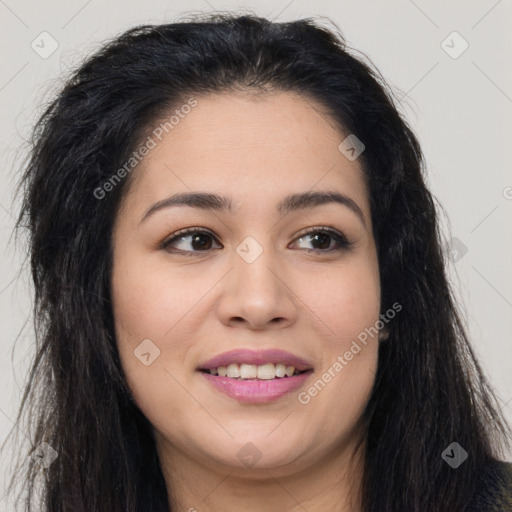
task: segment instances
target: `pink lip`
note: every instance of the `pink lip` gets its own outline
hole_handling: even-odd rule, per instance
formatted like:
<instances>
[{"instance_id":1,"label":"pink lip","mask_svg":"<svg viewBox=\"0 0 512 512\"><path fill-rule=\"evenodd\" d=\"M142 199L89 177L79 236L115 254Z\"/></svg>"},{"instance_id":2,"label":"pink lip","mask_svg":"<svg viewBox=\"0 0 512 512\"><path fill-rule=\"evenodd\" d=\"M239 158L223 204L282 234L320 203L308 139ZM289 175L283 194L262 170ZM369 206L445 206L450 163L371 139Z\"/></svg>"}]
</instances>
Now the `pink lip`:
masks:
<instances>
[{"instance_id":1,"label":"pink lip","mask_svg":"<svg viewBox=\"0 0 512 512\"><path fill-rule=\"evenodd\" d=\"M223 366L227 366L232 363L241 364L263 365L269 363L280 364L296 367L294 369L305 372L291 377L276 378L269 380L249 379L239 380L215 375L205 372L200 372L208 382L221 392L239 401L257 403L272 401L298 388L313 372L313 365L306 360L280 349L270 349L258 351L247 349L236 349L219 355L199 365L198 370L207 370Z\"/></svg>"},{"instance_id":2,"label":"pink lip","mask_svg":"<svg viewBox=\"0 0 512 512\"><path fill-rule=\"evenodd\" d=\"M277 349L270 349L258 351L247 349L235 349L216 356L213 358L199 365L197 369L212 369L221 366L227 366L232 363L239 364L246 364L261 365L269 363L279 364L283 364L287 366L293 366L299 371L309 370L313 368L312 364L306 360L285 351ZM296 377L288 377L289 380Z\"/></svg>"},{"instance_id":3,"label":"pink lip","mask_svg":"<svg viewBox=\"0 0 512 512\"><path fill-rule=\"evenodd\" d=\"M304 382L312 374L312 370L290 377L277 378L270 380L259 380L255 379L239 380L226 377L222 377L204 372L199 372L211 384L218 390L227 395L239 401L255 403L267 402L275 400L301 386Z\"/></svg>"}]
</instances>

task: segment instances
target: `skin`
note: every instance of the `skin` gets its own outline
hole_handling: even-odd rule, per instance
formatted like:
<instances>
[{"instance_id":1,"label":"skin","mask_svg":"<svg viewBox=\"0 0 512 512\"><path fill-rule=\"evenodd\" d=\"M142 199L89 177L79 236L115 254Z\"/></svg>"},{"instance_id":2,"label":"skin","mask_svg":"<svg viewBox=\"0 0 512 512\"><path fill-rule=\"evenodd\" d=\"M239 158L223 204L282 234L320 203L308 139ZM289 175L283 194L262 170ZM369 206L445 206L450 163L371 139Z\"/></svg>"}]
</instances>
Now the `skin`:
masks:
<instances>
[{"instance_id":1,"label":"skin","mask_svg":"<svg viewBox=\"0 0 512 512\"><path fill-rule=\"evenodd\" d=\"M297 393L306 390L347 351L360 332L378 322L380 310L380 279L367 190L359 160L350 161L337 149L344 135L314 102L292 92L274 92L259 96L231 93L197 97L198 104L147 156L135 172L115 221L112 292L117 341L122 363L134 401L153 425L164 476L173 496L172 510L194 511L361 511L359 500L364 442L358 452L354 448L362 433L361 416L370 395L377 367L378 341L376 336L306 405L300 404ZM271 403L244 404L215 390L197 370L198 364L233 348L284 349L310 361L316 370L303 387ZM279 216L275 205L289 194L310 191L335 191L353 198L364 214L364 223L347 207L333 202ZM186 206L163 208L140 222L150 206L178 192L209 192L232 197L233 212L212 212ZM323 247L337 247L334 238L319 246L311 236L300 237L304 229L326 226L343 233L354 245L327 253ZM190 235L166 249L159 245L176 231L197 226L213 233L204 239L207 250L200 251ZM235 250L248 235L253 237L264 251L253 263L247 263ZM134 354L135 348L149 338L161 354L147 367ZM236 453L250 441L262 457L248 468ZM188 254L175 254L171 250L196 251Z\"/></svg>"}]
</instances>

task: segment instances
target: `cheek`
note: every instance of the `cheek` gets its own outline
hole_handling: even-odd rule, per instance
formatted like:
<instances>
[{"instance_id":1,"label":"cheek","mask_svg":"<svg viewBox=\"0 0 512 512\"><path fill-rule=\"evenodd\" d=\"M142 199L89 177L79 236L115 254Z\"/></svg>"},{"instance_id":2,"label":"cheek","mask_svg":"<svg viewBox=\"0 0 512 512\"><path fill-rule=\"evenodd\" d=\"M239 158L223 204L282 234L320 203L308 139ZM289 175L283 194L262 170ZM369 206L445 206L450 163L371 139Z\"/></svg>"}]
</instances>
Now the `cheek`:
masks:
<instances>
[{"instance_id":1,"label":"cheek","mask_svg":"<svg viewBox=\"0 0 512 512\"><path fill-rule=\"evenodd\" d=\"M206 293L211 284L204 276L196 279L184 278L183 272L172 271L166 266L149 258L130 259L119 259L119 265L113 275L112 284L113 307L116 329L119 335L118 342L122 344L127 338L136 339L153 338L160 341L165 339L175 330L179 329L182 321L197 304L202 295Z\"/></svg>"},{"instance_id":2,"label":"cheek","mask_svg":"<svg viewBox=\"0 0 512 512\"><path fill-rule=\"evenodd\" d=\"M376 323L379 318L380 308L380 284L378 270L372 265L368 265L364 260L336 269L331 269L325 273L319 273L306 279L300 279L300 296L309 307L303 311L322 332L317 338L325 343L328 350L335 348L340 350L347 346L362 332Z\"/></svg>"},{"instance_id":3,"label":"cheek","mask_svg":"<svg viewBox=\"0 0 512 512\"><path fill-rule=\"evenodd\" d=\"M176 292L177 286L165 283L161 275L159 280L146 267L146 272L136 272L119 273L112 283L112 292L116 339L121 363L131 395L139 408L155 427L162 429L171 417L181 414L191 404L173 377L182 380L173 367L173 362L184 362L190 343L180 335L180 329L185 322L179 322L188 309L185 294ZM180 341L168 342L174 338Z\"/></svg>"},{"instance_id":4,"label":"cheek","mask_svg":"<svg viewBox=\"0 0 512 512\"><path fill-rule=\"evenodd\" d=\"M299 402L320 416L330 417L325 426L327 430L334 432L342 426L349 428L349 423L361 415L372 389L377 369L378 353L378 332L376 328L380 312L380 286L379 275L374 266L361 261L359 265L354 262L350 265L303 282L301 294L306 300L308 307L305 311L310 317L312 325L316 326L317 332L315 338L318 348L315 352L323 354L317 377L299 398Z\"/></svg>"},{"instance_id":5,"label":"cheek","mask_svg":"<svg viewBox=\"0 0 512 512\"><path fill-rule=\"evenodd\" d=\"M172 406L180 408L181 394L179 385L173 376L182 381L182 375L187 372L190 365L190 352L197 340L196 332L202 326L198 318L205 317L201 297L205 296L215 281L204 276L184 277L183 272L171 272L158 262L130 260L128 255L117 260L112 279L112 297L116 339L122 366L131 392L139 406L146 415L151 415L151 411L145 410L149 403L164 403L169 400L169 393L173 393ZM184 403L187 396L182 396Z\"/></svg>"},{"instance_id":6,"label":"cheek","mask_svg":"<svg viewBox=\"0 0 512 512\"><path fill-rule=\"evenodd\" d=\"M157 287L154 274L148 267L141 262L133 261L127 256L115 260L112 281L112 298L116 340L122 365L133 392L135 395L134 383L153 379L156 370L160 365L163 355L167 352L161 344L162 332L169 330L172 326L173 321L165 307L169 300L173 300L172 295L174 287L164 285L161 278Z\"/></svg>"}]
</instances>

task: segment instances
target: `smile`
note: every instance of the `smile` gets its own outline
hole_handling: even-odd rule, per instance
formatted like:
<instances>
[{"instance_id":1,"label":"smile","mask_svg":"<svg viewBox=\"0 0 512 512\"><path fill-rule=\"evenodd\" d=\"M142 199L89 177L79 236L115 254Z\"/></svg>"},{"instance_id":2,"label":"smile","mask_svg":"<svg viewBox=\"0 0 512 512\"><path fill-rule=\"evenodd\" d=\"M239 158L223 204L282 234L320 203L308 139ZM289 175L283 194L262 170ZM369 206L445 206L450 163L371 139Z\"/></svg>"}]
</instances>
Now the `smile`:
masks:
<instances>
[{"instance_id":1,"label":"smile","mask_svg":"<svg viewBox=\"0 0 512 512\"><path fill-rule=\"evenodd\" d=\"M278 349L269 349L256 351L248 349L236 349L216 356L200 365L197 369L199 374L216 390L240 402L253 403L262 403L276 400L300 387L313 374L313 367L310 362L294 354Z\"/></svg>"},{"instance_id":2,"label":"smile","mask_svg":"<svg viewBox=\"0 0 512 512\"><path fill-rule=\"evenodd\" d=\"M287 366L283 364L279 364L269 363L261 365L247 364L240 364L232 363L227 366L221 366L207 370L212 375L218 375L222 377L226 377L236 379L250 379L269 380L279 378L291 377L302 373L293 366Z\"/></svg>"}]
</instances>

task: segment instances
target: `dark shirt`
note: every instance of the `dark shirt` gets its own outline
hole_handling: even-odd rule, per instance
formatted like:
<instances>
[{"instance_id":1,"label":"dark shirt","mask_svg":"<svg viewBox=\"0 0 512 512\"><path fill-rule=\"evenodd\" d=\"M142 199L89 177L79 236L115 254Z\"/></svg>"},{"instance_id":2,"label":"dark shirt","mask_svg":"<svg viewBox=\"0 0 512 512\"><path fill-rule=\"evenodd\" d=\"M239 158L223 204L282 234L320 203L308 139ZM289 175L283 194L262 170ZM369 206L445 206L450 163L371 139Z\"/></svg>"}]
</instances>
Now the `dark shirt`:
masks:
<instances>
[{"instance_id":1,"label":"dark shirt","mask_svg":"<svg viewBox=\"0 0 512 512\"><path fill-rule=\"evenodd\" d=\"M466 512L512 512L512 463L495 460L490 464L486 470L482 472L481 483L471 505Z\"/></svg>"}]
</instances>

